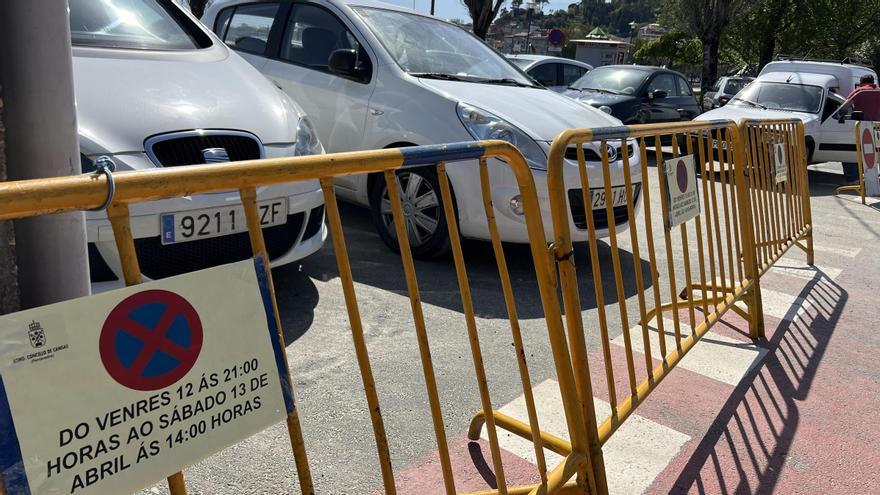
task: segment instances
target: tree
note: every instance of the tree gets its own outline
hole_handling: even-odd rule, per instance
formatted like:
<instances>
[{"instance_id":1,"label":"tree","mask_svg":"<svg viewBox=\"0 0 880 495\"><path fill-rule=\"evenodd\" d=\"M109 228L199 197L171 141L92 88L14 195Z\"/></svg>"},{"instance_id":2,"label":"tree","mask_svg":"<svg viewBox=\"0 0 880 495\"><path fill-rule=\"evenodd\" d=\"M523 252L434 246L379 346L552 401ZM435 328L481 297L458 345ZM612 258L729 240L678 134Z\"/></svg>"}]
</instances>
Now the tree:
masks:
<instances>
[{"instance_id":1,"label":"tree","mask_svg":"<svg viewBox=\"0 0 880 495\"><path fill-rule=\"evenodd\" d=\"M203 15L208 2L208 0L189 0L190 9L194 16L200 19Z\"/></svg>"},{"instance_id":2,"label":"tree","mask_svg":"<svg viewBox=\"0 0 880 495\"><path fill-rule=\"evenodd\" d=\"M474 34L480 38L485 39L488 30L506 0L461 0L467 9L472 20Z\"/></svg>"},{"instance_id":3,"label":"tree","mask_svg":"<svg viewBox=\"0 0 880 495\"><path fill-rule=\"evenodd\" d=\"M711 88L718 76L718 62L723 33L731 20L741 15L757 3L752 0L670 0L676 4L675 14L685 31L699 39L702 44L701 92L705 94Z\"/></svg>"}]
</instances>

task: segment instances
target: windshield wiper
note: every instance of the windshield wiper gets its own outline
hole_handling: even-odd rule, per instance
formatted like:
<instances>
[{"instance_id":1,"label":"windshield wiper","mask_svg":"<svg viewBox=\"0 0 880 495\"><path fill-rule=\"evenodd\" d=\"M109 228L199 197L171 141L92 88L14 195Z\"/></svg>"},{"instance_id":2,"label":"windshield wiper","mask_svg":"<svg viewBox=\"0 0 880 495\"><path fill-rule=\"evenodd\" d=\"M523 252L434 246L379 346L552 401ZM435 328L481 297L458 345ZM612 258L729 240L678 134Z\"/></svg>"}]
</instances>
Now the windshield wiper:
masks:
<instances>
[{"instance_id":1,"label":"windshield wiper","mask_svg":"<svg viewBox=\"0 0 880 495\"><path fill-rule=\"evenodd\" d=\"M537 88L542 87L535 85L526 83L510 78L497 78L493 79L489 78L485 79L479 78L481 79L474 79L473 81L478 83L487 84L510 85L510 86L525 87Z\"/></svg>"},{"instance_id":2,"label":"windshield wiper","mask_svg":"<svg viewBox=\"0 0 880 495\"><path fill-rule=\"evenodd\" d=\"M744 99L739 97L735 97L731 100L734 101L741 101L754 107L759 108L763 110L767 110L767 107L763 105L753 101Z\"/></svg>"},{"instance_id":3,"label":"windshield wiper","mask_svg":"<svg viewBox=\"0 0 880 495\"><path fill-rule=\"evenodd\" d=\"M473 78L464 77L452 74L444 73L418 72L413 72L409 75L420 78L454 81L474 82Z\"/></svg>"},{"instance_id":4,"label":"windshield wiper","mask_svg":"<svg viewBox=\"0 0 880 495\"><path fill-rule=\"evenodd\" d=\"M615 95L620 93L606 89L588 87L580 88L571 87L570 89L575 89L582 92L586 91L597 92L607 94L611 94Z\"/></svg>"}]
</instances>

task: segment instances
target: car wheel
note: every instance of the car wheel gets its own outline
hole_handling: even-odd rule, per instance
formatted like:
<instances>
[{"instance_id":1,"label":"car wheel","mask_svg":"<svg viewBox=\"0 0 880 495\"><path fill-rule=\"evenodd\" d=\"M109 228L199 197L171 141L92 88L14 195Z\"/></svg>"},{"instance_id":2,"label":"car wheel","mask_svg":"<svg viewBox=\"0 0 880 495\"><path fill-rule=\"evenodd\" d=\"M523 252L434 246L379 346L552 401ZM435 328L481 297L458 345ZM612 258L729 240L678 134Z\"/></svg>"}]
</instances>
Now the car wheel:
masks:
<instances>
[{"instance_id":1,"label":"car wheel","mask_svg":"<svg viewBox=\"0 0 880 495\"><path fill-rule=\"evenodd\" d=\"M415 258L430 259L446 254L450 248L450 242L446 218L441 199L439 180L434 168L421 168L398 172L398 179L401 189L400 197L411 251ZM385 244L395 252L399 252L397 237L386 181L381 178L375 182L371 195L371 208L374 225Z\"/></svg>"}]
</instances>

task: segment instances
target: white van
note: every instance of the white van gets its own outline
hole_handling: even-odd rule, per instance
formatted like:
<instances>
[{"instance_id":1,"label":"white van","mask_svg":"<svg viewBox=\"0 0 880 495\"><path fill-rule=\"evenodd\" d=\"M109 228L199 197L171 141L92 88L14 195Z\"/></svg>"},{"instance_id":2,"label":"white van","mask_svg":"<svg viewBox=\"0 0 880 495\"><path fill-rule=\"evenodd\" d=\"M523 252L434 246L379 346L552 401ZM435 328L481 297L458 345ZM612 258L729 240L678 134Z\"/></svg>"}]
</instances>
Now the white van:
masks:
<instances>
[{"instance_id":1,"label":"white van","mask_svg":"<svg viewBox=\"0 0 880 495\"><path fill-rule=\"evenodd\" d=\"M848 97L864 74L871 74L876 80L877 76L873 70L859 65L818 61L775 61L766 65L757 79L743 89L723 107L709 111L699 116L699 120L756 118L773 119L794 117L804 121L808 163L837 162L857 162L854 133L854 128L856 120L880 120L880 90L863 90L852 97Z\"/></svg>"},{"instance_id":2,"label":"white van","mask_svg":"<svg viewBox=\"0 0 880 495\"><path fill-rule=\"evenodd\" d=\"M320 139L329 151L337 152L501 138L517 146L533 169L548 234L550 228L545 169L550 142L562 130L575 127L602 127L622 124L610 115L544 88L472 34L455 25L421 13L372 0L288 0L284 1L220 0L211 5L202 19L229 45L302 105L314 120ZM403 200L409 205L408 230L414 255L428 258L443 253L450 246L435 171L430 167L402 172ZM460 164L448 169L463 237L489 239L477 167ZM378 233L390 247L396 246L384 180L378 175L340 178L336 181L338 196L371 208ZM528 241L515 179L508 167L491 163L493 203L502 240L510 242ZM608 233L598 143L589 143L585 149L595 190L588 207L594 217L600 237ZM564 173L572 188L570 226L577 241L587 239L585 209L580 198L577 163L569 160ZM621 143L608 143L614 186L615 220L622 229L627 222L622 165L618 159ZM640 164L633 160L634 194L640 199Z\"/></svg>"}]
</instances>

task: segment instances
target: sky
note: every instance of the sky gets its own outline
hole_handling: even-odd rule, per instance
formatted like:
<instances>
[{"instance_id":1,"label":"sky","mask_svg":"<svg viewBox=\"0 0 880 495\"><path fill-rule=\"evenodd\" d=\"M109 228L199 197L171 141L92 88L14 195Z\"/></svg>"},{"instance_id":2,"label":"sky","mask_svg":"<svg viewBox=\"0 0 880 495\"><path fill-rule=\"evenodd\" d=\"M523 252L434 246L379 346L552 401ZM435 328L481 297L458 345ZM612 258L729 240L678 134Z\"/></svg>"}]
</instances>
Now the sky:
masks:
<instances>
[{"instance_id":1,"label":"sky","mask_svg":"<svg viewBox=\"0 0 880 495\"><path fill-rule=\"evenodd\" d=\"M459 19L470 20L467 11L460 0L435 0L435 14L440 17L448 19L458 18ZM415 5L415 10L423 12L430 12L430 0L384 0L384 1L411 8ZM544 11L549 12L561 9L565 9L574 0L551 0L548 5L544 7ZM509 7L509 0L504 3Z\"/></svg>"}]
</instances>

